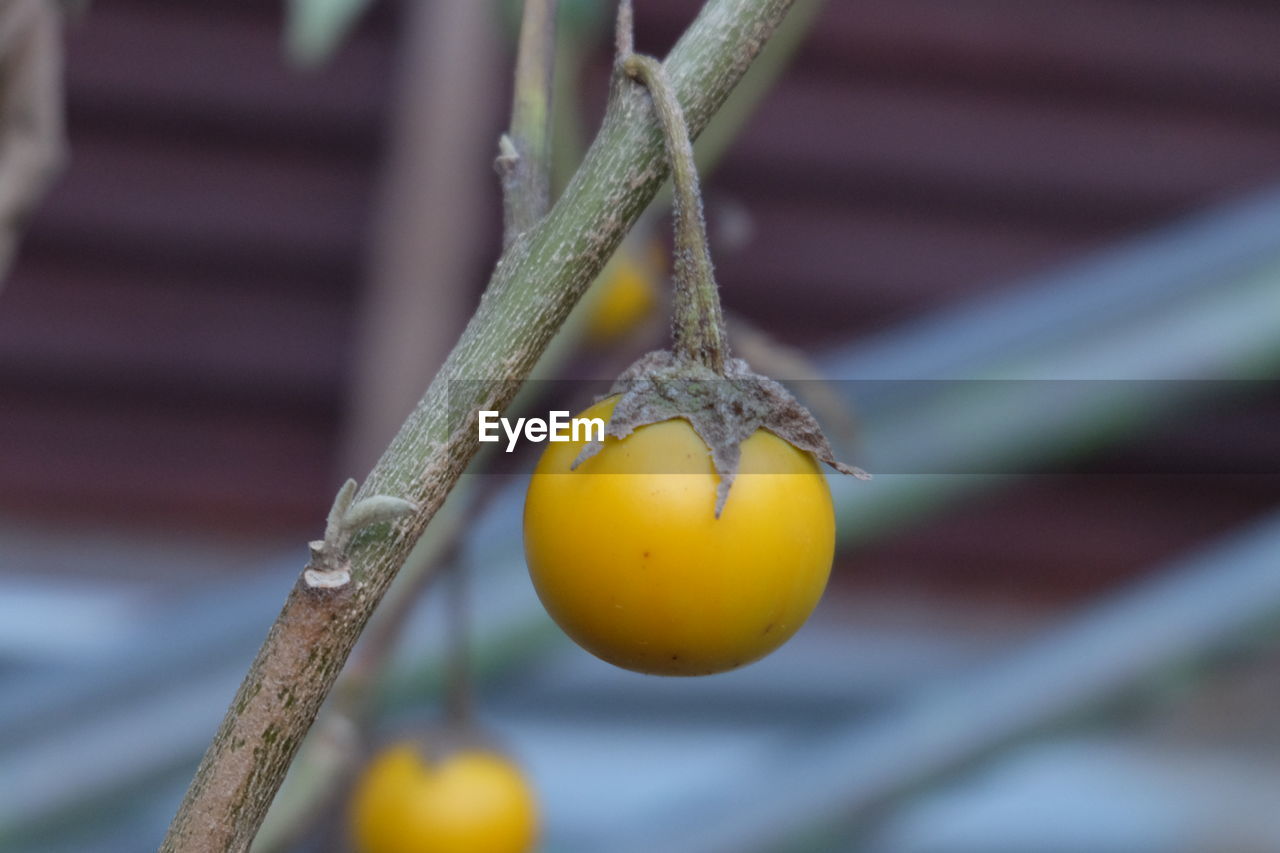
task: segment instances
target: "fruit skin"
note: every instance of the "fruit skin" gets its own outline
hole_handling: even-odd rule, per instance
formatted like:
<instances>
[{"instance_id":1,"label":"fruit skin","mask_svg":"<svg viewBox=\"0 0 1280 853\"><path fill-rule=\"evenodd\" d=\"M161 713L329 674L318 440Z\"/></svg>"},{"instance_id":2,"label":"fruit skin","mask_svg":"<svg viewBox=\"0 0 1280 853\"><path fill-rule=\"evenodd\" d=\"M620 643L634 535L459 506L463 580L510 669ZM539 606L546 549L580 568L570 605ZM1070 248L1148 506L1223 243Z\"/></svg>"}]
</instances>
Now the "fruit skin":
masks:
<instances>
[{"instance_id":1,"label":"fruit skin","mask_svg":"<svg viewBox=\"0 0 1280 853\"><path fill-rule=\"evenodd\" d=\"M587 340L598 345L608 343L623 338L652 316L659 302L657 274L650 269L641 258L635 257L624 248L608 266L589 303L585 329Z\"/></svg>"},{"instance_id":2,"label":"fruit skin","mask_svg":"<svg viewBox=\"0 0 1280 853\"><path fill-rule=\"evenodd\" d=\"M623 440L607 438L603 450L570 471L583 445L578 442L548 443L531 479L524 510L524 547L532 582L547 612L576 643L612 664L638 672L667 675L703 675L731 669L766 656L788 639L807 619L825 590L834 551L834 512L827 483L812 456L761 429L741 444L742 460L721 517L714 517L717 481L706 446L683 418L641 427ZM617 398L607 398L579 415L608 419Z\"/></svg>"},{"instance_id":3,"label":"fruit skin","mask_svg":"<svg viewBox=\"0 0 1280 853\"><path fill-rule=\"evenodd\" d=\"M537 833L536 805L530 786L513 763L497 753L472 749L457 752L434 764L426 762L414 743L397 743L376 756L357 781L351 803L352 839L357 853L525 853L533 849Z\"/></svg>"}]
</instances>

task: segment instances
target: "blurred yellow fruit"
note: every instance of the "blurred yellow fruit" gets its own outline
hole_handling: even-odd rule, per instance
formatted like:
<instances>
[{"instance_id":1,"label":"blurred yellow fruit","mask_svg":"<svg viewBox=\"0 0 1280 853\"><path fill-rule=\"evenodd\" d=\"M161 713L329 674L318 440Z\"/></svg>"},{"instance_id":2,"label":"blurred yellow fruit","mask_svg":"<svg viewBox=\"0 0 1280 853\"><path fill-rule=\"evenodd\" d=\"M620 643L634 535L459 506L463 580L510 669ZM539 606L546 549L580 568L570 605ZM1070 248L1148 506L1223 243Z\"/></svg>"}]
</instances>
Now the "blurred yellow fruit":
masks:
<instances>
[{"instance_id":1,"label":"blurred yellow fruit","mask_svg":"<svg viewBox=\"0 0 1280 853\"><path fill-rule=\"evenodd\" d=\"M351 803L352 836L358 853L525 853L533 849L537 832L536 807L532 789L515 764L497 753L472 749L462 750L434 763L425 761L418 748L408 742L392 746L376 756L357 781Z\"/></svg>"},{"instance_id":2,"label":"blurred yellow fruit","mask_svg":"<svg viewBox=\"0 0 1280 853\"><path fill-rule=\"evenodd\" d=\"M624 246L606 268L588 307L586 334L589 341L595 344L607 343L625 336L649 318L659 304L659 280L661 267L652 264L652 258L639 258Z\"/></svg>"}]
</instances>

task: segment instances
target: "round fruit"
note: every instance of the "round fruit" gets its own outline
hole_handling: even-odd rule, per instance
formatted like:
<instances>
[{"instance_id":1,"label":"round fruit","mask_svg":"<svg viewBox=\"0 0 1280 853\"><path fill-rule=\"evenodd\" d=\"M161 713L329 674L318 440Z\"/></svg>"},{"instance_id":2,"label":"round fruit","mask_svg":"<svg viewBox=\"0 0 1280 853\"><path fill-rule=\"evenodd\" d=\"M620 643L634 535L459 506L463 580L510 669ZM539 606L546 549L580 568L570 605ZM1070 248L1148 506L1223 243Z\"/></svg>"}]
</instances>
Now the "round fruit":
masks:
<instances>
[{"instance_id":1,"label":"round fruit","mask_svg":"<svg viewBox=\"0 0 1280 853\"><path fill-rule=\"evenodd\" d=\"M376 756L357 781L352 798L351 815L355 848L360 853L525 853L533 848L536 835L536 810L531 788L510 760L488 751L464 750L435 763L426 762L417 747L407 742L390 747Z\"/></svg>"},{"instance_id":2,"label":"round fruit","mask_svg":"<svg viewBox=\"0 0 1280 853\"><path fill-rule=\"evenodd\" d=\"M675 419L640 427L623 440L608 438L599 452L571 471L582 442L549 443L532 477L524 510L524 547L533 584L548 613L573 640L597 656L620 667L651 674L702 675L731 669L765 656L786 641L806 620L823 594L834 551L834 514L828 486L812 455L761 429L741 444L741 463L720 517L715 516L717 478L706 445L685 420ZM607 398L580 415L608 420L617 398Z\"/></svg>"},{"instance_id":3,"label":"round fruit","mask_svg":"<svg viewBox=\"0 0 1280 853\"><path fill-rule=\"evenodd\" d=\"M588 339L598 345L624 337L650 317L659 303L658 287L655 276L640 258L634 257L623 249L608 267L589 303L585 328Z\"/></svg>"}]
</instances>

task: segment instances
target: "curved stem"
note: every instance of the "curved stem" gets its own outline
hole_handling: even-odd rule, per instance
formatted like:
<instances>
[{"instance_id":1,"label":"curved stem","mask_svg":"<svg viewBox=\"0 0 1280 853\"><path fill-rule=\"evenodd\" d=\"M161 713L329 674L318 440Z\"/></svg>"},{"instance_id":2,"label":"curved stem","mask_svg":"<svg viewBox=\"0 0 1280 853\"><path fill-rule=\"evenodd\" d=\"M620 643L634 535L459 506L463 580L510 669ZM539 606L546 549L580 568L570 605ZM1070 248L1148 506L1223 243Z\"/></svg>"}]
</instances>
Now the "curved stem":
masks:
<instances>
[{"instance_id":1,"label":"curved stem","mask_svg":"<svg viewBox=\"0 0 1280 853\"><path fill-rule=\"evenodd\" d=\"M661 124L674 188L674 277L673 320L674 351L723 374L728 350L723 318L708 245L700 191L692 144L683 112L661 62L651 57L632 53L621 58L623 72L646 86ZM629 46L629 15L619 15L619 49Z\"/></svg>"}]
</instances>

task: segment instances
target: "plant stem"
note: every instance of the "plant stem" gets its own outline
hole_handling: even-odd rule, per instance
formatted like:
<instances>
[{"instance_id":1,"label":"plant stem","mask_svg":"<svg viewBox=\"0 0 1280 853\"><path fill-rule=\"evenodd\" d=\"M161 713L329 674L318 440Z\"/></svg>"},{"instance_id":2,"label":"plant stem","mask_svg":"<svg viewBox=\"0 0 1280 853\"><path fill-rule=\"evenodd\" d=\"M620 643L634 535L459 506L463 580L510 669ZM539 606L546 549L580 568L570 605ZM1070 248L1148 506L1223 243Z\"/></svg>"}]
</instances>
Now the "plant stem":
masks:
<instances>
[{"instance_id":1,"label":"plant stem","mask_svg":"<svg viewBox=\"0 0 1280 853\"><path fill-rule=\"evenodd\" d=\"M706 177L721 160L728 149L740 136L744 127L756 112L764 98L774 90L778 78L786 71L795 55L808 36L824 7L826 0L796 0L786 19L776 32L749 71L701 136L695 149L695 160L701 176Z\"/></svg>"},{"instance_id":2,"label":"plant stem","mask_svg":"<svg viewBox=\"0 0 1280 853\"><path fill-rule=\"evenodd\" d=\"M449 570L447 596L445 604L447 612L446 713L449 725L458 730L470 730L473 718L473 687L470 656L470 623L468 579L469 568L465 560L457 559L457 554Z\"/></svg>"},{"instance_id":3,"label":"plant stem","mask_svg":"<svg viewBox=\"0 0 1280 853\"><path fill-rule=\"evenodd\" d=\"M366 728L375 707L374 699L404 626L421 598L437 579L458 547L461 535L480 506L475 486L464 480L450 494L448 500L409 555L362 637L333 691L332 699L325 713L332 711L343 714L362 728Z\"/></svg>"},{"instance_id":4,"label":"plant stem","mask_svg":"<svg viewBox=\"0 0 1280 853\"><path fill-rule=\"evenodd\" d=\"M726 333L707 240L701 197L691 140L682 109L662 64L654 58L633 53L622 58L622 69L646 87L662 127L674 188L674 291L672 313L674 351L723 374L727 351ZM619 48L630 45L630 37L619 36ZM630 22L620 17L619 31Z\"/></svg>"},{"instance_id":5,"label":"plant stem","mask_svg":"<svg viewBox=\"0 0 1280 853\"><path fill-rule=\"evenodd\" d=\"M474 315L439 373L363 484L357 498L378 494L402 497L418 506L413 515L358 535L351 545L352 582L337 590L319 591L297 583L236 695L163 842L162 851L244 851L250 843L293 757L370 615L410 551L479 447L475 434L478 409L504 410L562 323L666 177L661 136L649 118L648 100L636 88L615 84L604 122L580 169L548 215L505 250ZM666 69L691 131L701 131L791 6L792 0L709 0L667 58Z\"/></svg>"},{"instance_id":6,"label":"plant stem","mask_svg":"<svg viewBox=\"0 0 1280 853\"><path fill-rule=\"evenodd\" d=\"M517 52L512 113L510 128L501 141L497 166L502 178L504 201L504 243L508 245L538 222L549 206L550 192L552 111L551 106L556 53L555 49L557 0L525 0Z\"/></svg>"},{"instance_id":7,"label":"plant stem","mask_svg":"<svg viewBox=\"0 0 1280 853\"><path fill-rule=\"evenodd\" d=\"M42 0L13 0L0 6L0 289L17 252L22 225L31 208L42 198L54 177L61 171L67 157L63 83L64 52L62 28L64 13L60 5Z\"/></svg>"}]
</instances>

